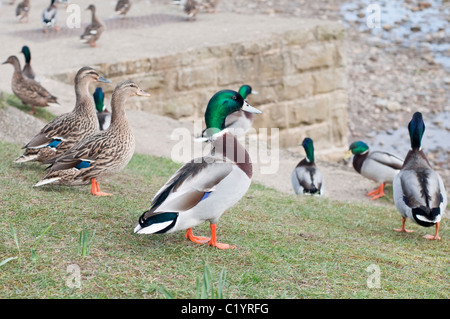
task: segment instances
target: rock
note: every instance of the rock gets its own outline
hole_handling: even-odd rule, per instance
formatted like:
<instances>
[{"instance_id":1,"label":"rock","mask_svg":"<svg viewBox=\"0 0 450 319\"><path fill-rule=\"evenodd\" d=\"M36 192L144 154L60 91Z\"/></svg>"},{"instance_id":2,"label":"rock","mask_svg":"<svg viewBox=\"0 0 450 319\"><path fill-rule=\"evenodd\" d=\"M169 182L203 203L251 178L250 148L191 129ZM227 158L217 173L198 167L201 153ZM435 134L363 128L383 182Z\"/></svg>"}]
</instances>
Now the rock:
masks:
<instances>
[{"instance_id":1,"label":"rock","mask_svg":"<svg viewBox=\"0 0 450 319\"><path fill-rule=\"evenodd\" d=\"M391 31L393 28L393 26L389 24L385 24L381 27L386 31Z\"/></svg>"},{"instance_id":2,"label":"rock","mask_svg":"<svg viewBox=\"0 0 450 319\"><path fill-rule=\"evenodd\" d=\"M400 111L402 108L402 107L399 102L395 101L388 101L385 107L387 111L394 112Z\"/></svg>"},{"instance_id":3,"label":"rock","mask_svg":"<svg viewBox=\"0 0 450 319\"><path fill-rule=\"evenodd\" d=\"M411 31L416 32L420 32L421 31L421 27L419 26L412 26L410 29Z\"/></svg>"}]
</instances>

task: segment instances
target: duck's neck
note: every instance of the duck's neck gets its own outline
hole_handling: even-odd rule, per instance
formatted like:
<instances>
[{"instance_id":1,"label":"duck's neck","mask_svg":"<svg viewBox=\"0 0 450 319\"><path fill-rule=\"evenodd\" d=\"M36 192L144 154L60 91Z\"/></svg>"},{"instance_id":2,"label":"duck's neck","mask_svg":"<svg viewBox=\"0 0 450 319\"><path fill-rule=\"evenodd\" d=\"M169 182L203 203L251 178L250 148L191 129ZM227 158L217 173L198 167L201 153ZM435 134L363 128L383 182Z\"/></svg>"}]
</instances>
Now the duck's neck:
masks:
<instances>
[{"instance_id":1,"label":"duck's neck","mask_svg":"<svg viewBox=\"0 0 450 319\"><path fill-rule=\"evenodd\" d=\"M240 144L235 136L229 132L219 133L220 135L214 141L213 139L214 152L221 154L229 160L234 162L249 178L252 178L252 163L249 155L244 146Z\"/></svg>"},{"instance_id":2,"label":"duck's neck","mask_svg":"<svg viewBox=\"0 0 450 319\"><path fill-rule=\"evenodd\" d=\"M431 168L431 165L428 160L426 156L422 150L419 148L415 147L410 150L405 158L404 162L403 167L404 168L408 169L409 167L426 166L430 168Z\"/></svg>"},{"instance_id":3,"label":"duck's neck","mask_svg":"<svg viewBox=\"0 0 450 319\"><path fill-rule=\"evenodd\" d=\"M93 100L90 95L89 90L89 81L82 81L80 82L75 84L76 101L75 112L81 112L82 114L86 114L94 116L96 116L95 105Z\"/></svg>"},{"instance_id":4,"label":"duck's neck","mask_svg":"<svg viewBox=\"0 0 450 319\"><path fill-rule=\"evenodd\" d=\"M355 154L353 158L353 166L355 170L359 173L361 173L361 170L363 163L366 159L369 153L367 150L366 152L365 152L361 154Z\"/></svg>"},{"instance_id":5,"label":"duck's neck","mask_svg":"<svg viewBox=\"0 0 450 319\"><path fill-rule=\"evenodd\" d=\"M114 92L111 99L111 107L112 113L111 118L111 122L110 126L112 127L119 128L128 128L128 122L126 117L125 108L126 97L124 95Z\"/></svg>"}]
</instances>

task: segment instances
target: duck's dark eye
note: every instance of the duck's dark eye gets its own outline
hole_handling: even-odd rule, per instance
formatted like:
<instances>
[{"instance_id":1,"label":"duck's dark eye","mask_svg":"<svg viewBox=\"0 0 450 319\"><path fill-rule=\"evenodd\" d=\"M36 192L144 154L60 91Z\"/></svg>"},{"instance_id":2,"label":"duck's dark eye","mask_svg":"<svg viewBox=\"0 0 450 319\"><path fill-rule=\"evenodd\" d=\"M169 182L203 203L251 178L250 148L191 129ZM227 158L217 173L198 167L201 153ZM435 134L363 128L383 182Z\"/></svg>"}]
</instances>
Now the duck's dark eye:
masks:
<instances>
[{"instance_id":1,"label":"duck's dark eye","mask_svg":"<svg viewBox=\"0 0 450 319\"><path fill-rule=\"evenodd\" d=\"M233 100L236 100L237 98L234 94L232 97Z\"/></svg>"}]
</instances>

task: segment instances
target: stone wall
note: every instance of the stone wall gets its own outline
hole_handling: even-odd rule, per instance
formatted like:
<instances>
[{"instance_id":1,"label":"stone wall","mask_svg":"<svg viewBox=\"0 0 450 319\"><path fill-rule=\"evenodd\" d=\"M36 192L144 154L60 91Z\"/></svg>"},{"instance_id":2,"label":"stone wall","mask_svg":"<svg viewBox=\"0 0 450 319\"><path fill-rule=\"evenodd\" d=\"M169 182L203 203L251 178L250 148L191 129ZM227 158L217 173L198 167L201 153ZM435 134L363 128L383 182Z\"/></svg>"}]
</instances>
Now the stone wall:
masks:
<instances>
[{"instance_id":1,"label":"stone wall","mask_svg":"<svg viewBox=\"0 0 450 319\"><path fill-rule=\"evenodd\" d=\"M312 21L301 28L272 35L263 36L250 42L240 43L230 43L187 50L176 54L141 59L112 64L100 64L96 66L108 78L115 82L131 78L152 95L151 99L134 99L134 105L142 110L179 119L202 118L209 98L218 90L227 88L237 90L241 84L250 84L260 94L248 96L249 103L264 112L256 117L254 127L278 127L280 131L280 146L287 147L298 145L304 137L309 136L314 140L316 149L341 149L347 146L347 108L344 27L339 23L320 21ZM104 86L106 91L111 90L112 86Z\"/></svg>"}]
</instances>

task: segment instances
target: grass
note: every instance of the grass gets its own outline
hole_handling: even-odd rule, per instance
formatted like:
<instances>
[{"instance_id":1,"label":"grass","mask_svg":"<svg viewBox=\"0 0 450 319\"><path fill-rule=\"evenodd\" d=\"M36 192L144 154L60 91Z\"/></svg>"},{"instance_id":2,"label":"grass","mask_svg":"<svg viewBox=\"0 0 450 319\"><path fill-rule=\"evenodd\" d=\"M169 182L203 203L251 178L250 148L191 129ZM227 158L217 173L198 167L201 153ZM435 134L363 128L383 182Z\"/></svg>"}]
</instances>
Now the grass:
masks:
<instances>
[{"instance_id":1,"label":"grass","mask_svg":"<svg viewBox=\"0 0 450 319\"><path fill-rule=\"evenodd\" d=\"M25 105L21 102L19 98L17 98L14 94L10 94L3 92L3 94L1 98L0 99L0 108L5 108L9 106L15 107L22 111L28 113L29 115L32 109L31 106ZM36 111L36 114L31 114L35 117L45 121L45 122L49 122L55 118L56 116L52 113L42 107L35 107Z\"/></svg>"},{"instance_id":2,"label":"grass","mask_svg":"<svg viewBox=\"0 0 450 319\"><path fill-rule=\"evenodd\" d=\"M0 283L0 298L203 298L362 298L449 298L450 250L450 235L448 218L443 220L440 231L442 241L427 241L421 236L434 231L408 221L407 226L416 232L408 234L394 232L392 228L400 226L401 219L394 206L385 208L368 205L344 203L316 197L298 197L253 183L248 192L240 202L223 215L218 225L218 240L238 247L234 250L222 251L203 245L198 245L185 240L183 232L158 235L137 235L132 232L141 213L147 209L154 194L180 165L167 159L136 154L124 171L101 183L102 190L114 193L113 197L94 197L89 194L89 186L71 187L50 186L39 188L31 187L45 172L40 164L14 164L11 160L21 153L20 146L0 142ZM380 270L380 289L368 285L374 265ZM209 235L209 227L206 223L195 228L194 233L198 235ZM79 285L71 285L74 267L79 270Z\"/></svg>"}]
</instances>

